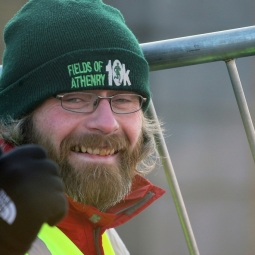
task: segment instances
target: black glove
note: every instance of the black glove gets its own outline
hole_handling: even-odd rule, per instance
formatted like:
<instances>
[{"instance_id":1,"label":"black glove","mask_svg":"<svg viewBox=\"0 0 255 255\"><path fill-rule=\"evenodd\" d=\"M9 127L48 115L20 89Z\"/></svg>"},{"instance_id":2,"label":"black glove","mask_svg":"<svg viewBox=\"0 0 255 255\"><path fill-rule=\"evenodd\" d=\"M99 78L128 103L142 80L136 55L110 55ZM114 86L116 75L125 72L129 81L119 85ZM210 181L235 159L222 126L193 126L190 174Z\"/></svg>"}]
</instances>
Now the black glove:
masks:
<instances>
[{"instance_id":1,"label":"black glove","mask_svg":"<svg viewBox=\"0 0 255 255\"><path fill-rule=\"evenodd\" d=\"M35 145L24 145L16 148L5 154L0 155L0 255L24 255L29 249L43 223L47 223L52 226L61 220L67 212L67 200L64 194L64 186L59 174L59 170L56 163L48 159L43 148Z\"/></svg>"}]
</instances>

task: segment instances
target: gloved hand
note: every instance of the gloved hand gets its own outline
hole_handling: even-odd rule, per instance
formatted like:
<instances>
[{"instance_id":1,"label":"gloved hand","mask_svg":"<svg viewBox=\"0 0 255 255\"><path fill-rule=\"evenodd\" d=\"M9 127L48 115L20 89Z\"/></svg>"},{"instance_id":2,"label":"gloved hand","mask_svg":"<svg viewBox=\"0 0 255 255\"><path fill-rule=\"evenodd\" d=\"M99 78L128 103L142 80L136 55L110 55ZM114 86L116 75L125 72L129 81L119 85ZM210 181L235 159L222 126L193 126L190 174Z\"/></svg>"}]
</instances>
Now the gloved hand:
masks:
<instances>
[{"instance_id":1,"label":"gloved hand","mask_svg":"<svg viewBox=\"0 0 255 255\"><path fill-rule=\"evenodd\" d=\"M52 226L61 220L67 212L67 200L63 192L64 186L59 174L59 170L56 163L47 158L46 154L43 148L36 145L25 145L16 148L4 155L0 150L0 180L0 255L24 255L29 249L43 223L47 223Z\"/></svg>"}]
</instances>

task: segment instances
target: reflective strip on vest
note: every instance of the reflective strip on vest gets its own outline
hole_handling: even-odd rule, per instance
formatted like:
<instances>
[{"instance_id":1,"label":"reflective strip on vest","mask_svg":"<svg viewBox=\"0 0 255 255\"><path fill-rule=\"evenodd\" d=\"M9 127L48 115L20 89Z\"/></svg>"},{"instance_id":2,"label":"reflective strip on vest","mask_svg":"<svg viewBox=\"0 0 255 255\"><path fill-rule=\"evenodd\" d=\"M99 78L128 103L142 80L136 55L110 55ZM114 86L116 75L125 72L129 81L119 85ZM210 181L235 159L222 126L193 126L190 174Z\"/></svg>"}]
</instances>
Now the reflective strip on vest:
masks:
<instances>
[{"instance_id":1,"label":"reflective strip on vest","mask_svg":"<svg viewBox=\"0 0 255 255\"><path fill-rule=\"evenodd\" d=\"M105 255L115 255L115 253L112 246L110 241L106 233L106 231L102 236L102 243Z\"/></svg>"},{"instance_id":2,"label":"reflective strip on vest","mask_svg":"<svg viewBox=\"0 0 255 255\"><path fill-rule=\"evenodd\" d=\"M28 255L71 255L69 254L76 255L84 255L69 238L60 230L56 227L50 227L49 225L45 224L44 224L40 231L38 235L38 237L30 250L25 254ZM109 239L105 232L102 237L103 247L105 255L115 255L115 253L113 249Z\"/></svg>"}]
</instances>

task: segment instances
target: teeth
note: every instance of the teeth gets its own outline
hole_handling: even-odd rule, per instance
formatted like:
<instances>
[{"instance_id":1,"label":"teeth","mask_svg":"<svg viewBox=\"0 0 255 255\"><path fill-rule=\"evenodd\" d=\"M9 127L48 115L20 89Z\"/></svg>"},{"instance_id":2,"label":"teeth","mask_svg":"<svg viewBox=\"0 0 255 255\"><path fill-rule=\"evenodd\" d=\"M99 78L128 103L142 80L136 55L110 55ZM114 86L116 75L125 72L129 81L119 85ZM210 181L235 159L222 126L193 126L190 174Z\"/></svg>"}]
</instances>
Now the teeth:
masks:
<instances>
[{"instance_id":1,"label":"teeth","mask_svg":"<svg viewBox=\"0 0 255 255\"><path fill-rule=\"evenodd\" d=\"M102 149L100 152L101 157L102 156L105 156L106 154L106 149Z\"/></svg>"},{"instance_id":2,"label":"teeth","mask_svg":"<svg viewBox=\"0 0 255 255\"><path fill-rule=\"evenodd\" d=\"M115 150L113 149L101 149L97 148L92 150L91 148L86 148L86 147L82 145L83 146L78 146L78 145L74 147L73 146L72 151L86 153L86 152L90 154L97 155L105 156L109 155L113 155L115 152Z\"/></svg>"},{"instance_id":3,"label":"teeth","mask_svg":"<svg viewBox=\"0 0 255 255\"><path fill-rule=\"evenodd\" d=\"M81 146L81 151L84 153L87 151L85 147L83 146Z\"/></svg>"},{"instance_id":4,"label":"teeth","mask_svg":"<svg viewBox=\"0 0 255 255\"><path fill-rule=\"evenodd\" d=\"M96 154L94 155L99 154L99 149L94 149L93 152L93 154Z\"/></svg>"}]
</instances>

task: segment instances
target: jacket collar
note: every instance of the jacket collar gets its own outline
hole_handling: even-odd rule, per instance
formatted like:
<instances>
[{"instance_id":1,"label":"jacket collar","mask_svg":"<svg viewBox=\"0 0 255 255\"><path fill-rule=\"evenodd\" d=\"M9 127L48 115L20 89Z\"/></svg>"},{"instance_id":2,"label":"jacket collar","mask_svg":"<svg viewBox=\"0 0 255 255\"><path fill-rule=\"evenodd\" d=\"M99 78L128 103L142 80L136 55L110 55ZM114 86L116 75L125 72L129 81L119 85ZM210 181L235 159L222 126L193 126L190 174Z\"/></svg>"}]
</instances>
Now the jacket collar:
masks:
<instances>
[{"instance_id":1,"label":"jacket collar","mask_svg":"<svg viewBox=\"0 0 255 255\"><path fill-rule=\"evenodd\" d=\"M134 178L130 194L126 196L123 200L114 206L110 208L105 212L101 212L96 208L91 206L85 205L75 202L68 196L69 206L69 210L70 214L80 216L86 217L89 222L93 225L93 228L101 227L106 228L111 228L116 227L124 223L132 218L138 214L146 208L165 193L164 190L154 185L148 180L141 176L137 174Z\"/></svg>"}]
</instances>

